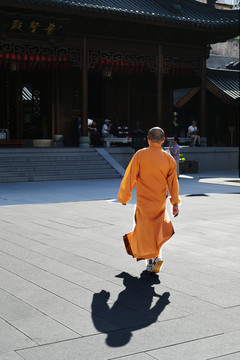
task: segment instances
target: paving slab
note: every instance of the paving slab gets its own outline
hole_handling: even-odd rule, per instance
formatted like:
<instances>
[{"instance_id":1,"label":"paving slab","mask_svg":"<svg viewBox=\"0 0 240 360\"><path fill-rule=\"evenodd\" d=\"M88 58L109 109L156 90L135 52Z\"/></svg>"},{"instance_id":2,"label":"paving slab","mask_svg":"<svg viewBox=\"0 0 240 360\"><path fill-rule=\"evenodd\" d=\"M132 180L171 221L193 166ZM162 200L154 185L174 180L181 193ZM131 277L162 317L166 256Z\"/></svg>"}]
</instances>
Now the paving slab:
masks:
<instances>
[{"instance_id":1,"label":"paving slab","mask_svg":"<svg viewBox=\"0 0 240 360\"><path fill-rule=\"evenodd\" d=\"M40 345L43 344L72 339L79 337L79 334L73 331L46 315L38 316L37 317L17 320L9 322L10 324L20 331L25 334L35 342Z\"/></svg>"},{"instance_id":2,"label":"paving slab","mask_svg":"<svg viewBox=\"0 0 240 360\"><path fill-rule=\"evenodd\" d=\"M16 352L12 351L13 352L9 352L0 354L0 360L22 360L22 357L17 354Z\"/></svg>"},{"instance_id":3,"label":"paving slab","mask_svg":"<svg viewBox=\"0 0 240 360\"><path fill-rule=\"evenodd\" d=\"M0 290L0 317L7 321L22 319L41 315L41 312L38 311L24 302L12 295L8 293L1 289Z\"/></svg>"},{"instance_id":4,"label":"paving slab","mask_svg":"<svg viewBox=\"0 0 240 360\"><path fill-rule=\"evenodd\" d=\"M228 359L228 356L232 353L237 353L239 356L240 350L240 342L239 344L240 331L223 334L217 335L219 336L208 337L187 343L177 344L171 348L167 347L149 352L147 353L155 359L173 360L204 360L217 359L223 355Z\"/></svg>"},{"instance_id":5,"label":"paving slab","mask_svg":"<svg viewBox=\"0 0 240 360\"><path fill-rule=\"evenodd\" d=\"M189 319L191 319L196 322L204 324L219 331L227 333L229 332L233 332L239 330L240 330L240 306L235 306L237 307L232 307L226 308L212 312L207 312L196 315L190 316Z\"/></svg>"},{"instance_id":6,"label":"paving slab","mask_svg":"<svg viewBox=\"0 0 240 360\"><path fill-rule=\"evenodd\" d=\"M212 360L214 359L219 360L239 360L240 356L240 352L235 352L237 353L228 354L224 356L220 356L218 357L212 358Z\"/></svg>"},{"instance_id":7,"label":"paving slab","mask_svg":"<svg viewBox=\"0 0 240 360\"><path fill-rule=\"evenodd\" d=\"M145 352L157 347L170 346L179 343L198 339L207 336L213 336L218 334L203 325L197 324L186 319L177 319L168 321L164 325L161 323L154 323L151 327L147 327L147 333L145 327L132 327L127 330L123 331L97 335L74 340L70 340L62 343L46 345L40 347L17 351L24 359L29 360L51 359L66 360L70 359L74 360L87 358L92 360L99 359L99 360L112 359L122 356L133 354L137 352Z\"/></svg>"},{"instance_id":8,"label":"paving slab","mask_svg":"<svg viewBox=\"0 0 240 360\"><path fill-rule=\"evenodd\" d=\"M11 325L7 322L0 318L0 354L16 350L16 349L23 348L33 347L33 346L37 345L32 339Z\"/></svg>"},{"instance_id":9,"label":"paving slab","mask_svg":"<svg viewBox=\"0 0 240 360\"><path fill-rule=\"evenodd\" d=\"M143 353L138 353L138 354L127 356L121 357L121 360L153 360L153 359L150 355Z\"/></svg>"}]
</instances>

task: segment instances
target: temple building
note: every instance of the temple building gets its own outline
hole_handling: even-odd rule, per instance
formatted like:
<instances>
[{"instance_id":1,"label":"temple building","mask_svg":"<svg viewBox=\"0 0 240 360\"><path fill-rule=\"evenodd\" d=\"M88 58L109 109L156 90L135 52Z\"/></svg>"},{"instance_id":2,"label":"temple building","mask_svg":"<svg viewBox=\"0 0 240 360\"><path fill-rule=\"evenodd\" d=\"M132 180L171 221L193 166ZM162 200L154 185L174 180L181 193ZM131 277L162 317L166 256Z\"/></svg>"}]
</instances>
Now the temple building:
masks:
<instances>
[{"instance_id":1,"label":"temple building","mask_svg":"<svg viewBox=\"0 0 240 360\"><path fill-rule=\"evenodd\" d=\"M94 119L100 129L105 119L110 119L116 127L125 125L131 132L139 123L141 129L146 130L153 126L161 126L168 136L185 132L190 121L196 120L202 136L207 137L210 145L220 141L215 125L216 115L215 108L222 99L225 104L225 118L216 122L220 128L219 137L223 127L234 129L235 135L239 130L237 110L240 98L227 92L226 87L230 80L225 80L225 88L219 90L219 76L212 71L206 69L206 60L209 56L210 44L223 42L239 35L239 10L225 10L217 8L214 0L209 0L205 3L193 0L144 0L134 1L118 0L1 0L0 9L0 118L1 140L12 142L19 141L29 147L34 139L52 139L56 135L64 135L64 146L89 146L87 118ZM179 126L176 130L173 113L180 109ZM182 91L182 99L190 92L191 96L176 105L176 96ZM77 122L77 118L81 118L81 132L80 143ZM236 138L234 134L226 145L236 145ZM236 87L236 82L232 80L230 84ZM211 95L214 99L209 101Z\"/></svg>"}]
</instances>

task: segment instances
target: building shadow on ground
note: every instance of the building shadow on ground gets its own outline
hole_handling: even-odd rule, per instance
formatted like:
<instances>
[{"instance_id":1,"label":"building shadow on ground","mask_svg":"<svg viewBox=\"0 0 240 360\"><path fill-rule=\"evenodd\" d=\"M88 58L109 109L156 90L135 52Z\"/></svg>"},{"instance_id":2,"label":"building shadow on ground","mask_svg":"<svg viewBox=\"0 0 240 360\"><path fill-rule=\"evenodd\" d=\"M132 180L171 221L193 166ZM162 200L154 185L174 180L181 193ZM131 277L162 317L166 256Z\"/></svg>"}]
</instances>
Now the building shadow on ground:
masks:
<instances>
[{"instance_id":1,"label":"building shadow on ground","mask_svg":"<svg viewBox=\"0 0 240 360\"><path fill-rule=\"evenodd\" d=\"M131 339L133 331L135 331L149 326L157 321L159 316L164 310L166 306L170 303L169 299L170 293L166 292L161 295L157 294L155 291L154 285L159 285L160 281L158 275L149 273L144 271L139 278L123 272L116 276L123 279L124 290L120 292L117 299L114 303L109 305L110 293L104 290L93 295L92 306L92 319L95 326L99 332L107 334L106 342L108 346L115 347L120 347L126 345ZM109 331L109 325L112 325L115 330Z\"/></svg>"}]
</instances>

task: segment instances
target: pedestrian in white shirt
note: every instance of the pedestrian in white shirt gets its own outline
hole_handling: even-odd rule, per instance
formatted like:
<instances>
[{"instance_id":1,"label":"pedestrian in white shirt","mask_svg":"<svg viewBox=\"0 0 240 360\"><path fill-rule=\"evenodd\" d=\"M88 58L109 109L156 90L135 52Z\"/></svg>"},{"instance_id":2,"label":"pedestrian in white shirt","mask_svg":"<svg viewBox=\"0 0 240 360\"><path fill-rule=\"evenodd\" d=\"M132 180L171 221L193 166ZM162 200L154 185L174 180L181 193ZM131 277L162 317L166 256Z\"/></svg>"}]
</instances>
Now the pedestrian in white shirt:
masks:
<instances>
[{"instance_id":1,"label":"pedestrian in white shirt","mask_svg":"<svg viewBox=\"0 0 240 360\"><path fill-rule=\"evenodd\" d=\"M193 146L197 145L196 144L197 141L199 146L200 146L201 140L199 134L198 136L198 131L199 131L196 125L196 121L193 121L191 126L188 127L188 136L192 138L193 138Z\"/></svg>"},{"instance_id":2,"label":"pedestrian in white shirt","mask_svg":"<svg viewBox=\"0 0 240 360\"><path fill-rule=\"evenodd\" d=\"M111 124L110 120L106 119L102 127L102 136L105 137L113 137L113 135L109 132L111 131L112 123Z\"/></svg>"}]
</instances>

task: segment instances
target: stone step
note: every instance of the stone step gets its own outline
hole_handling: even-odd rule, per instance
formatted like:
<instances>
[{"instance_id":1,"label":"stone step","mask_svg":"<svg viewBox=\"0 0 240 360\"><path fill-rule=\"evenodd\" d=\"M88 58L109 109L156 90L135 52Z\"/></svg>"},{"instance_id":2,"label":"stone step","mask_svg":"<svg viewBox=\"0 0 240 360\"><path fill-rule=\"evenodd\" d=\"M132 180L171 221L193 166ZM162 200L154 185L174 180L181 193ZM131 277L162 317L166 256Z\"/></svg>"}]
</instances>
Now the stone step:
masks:
<instances>
[{"instance_id":1,"label":"stone step","mask_svg":"<svg viewBox=\"0 0 240 360\"><path fill-rule=\"evenodd\" d=\"M16 168L20 167L24 168L49 167L50 164L53 168L64 167L64 168L69 167L73 167L82 168L80 167L87 165L89 167L95 166L93 167L105 166L108 164L107 161L101 158L84 161L82 160L67 160L65 159L57 161L49 160L50 159L35 161L18 161L14 160L13 162L6 162L8 161L2 162L0 159L0 165L1 171L5 168Z\"/></svg>"},{"instance_id":2,"label":"stone step","mask_svg":"<svg viewBox=\"0 0 240 360\"><path fill-rule=\"evenodd\" d=\"M11 177L5 178L5 179L0 177L0 183L4 183L23 182L44 181L52 181L73 180L78 180L95 179L118 178L120 177L118 173L105 175L107 174L103 173L95 174L90 174L86 173L88 174L76 175L70 175L64 174L66 175L61 175L61 177L53 176L37 176L15 177L17 176Z\"/></svg>"},{"instance_id":3,"label":"stone step","mask_svg":"<svg viewBox=\"0 0 240 360\"><path fill-rule=\"evenodd\" d=\"M90 159L95 159L99 157L98 153L82 154L73 153L73 154L22 154L16 154L16 156L12 154L6 155L0 154L0 161L12 161L16 160L21 161L35 160L46 159L58 160L65 159L83 159L83 160L87 159L92 160Z\"/></svg>"},{"instance_id":4,"label":"stone step","mask_svg":"<svg viewBox=\"0 0 240 360\"><path fill-rule=\"evenodd\" d=\"M72 180L94 178L112 178L121 177L117 170L100 154L93 148L87 149L70 148L44 149L31 149L27 148L25 149L0 149L0 182L42 181L63 180Z\"/></svg>"},{"instance_id":5,"label":"stone step","mask_svg":"<svg viewBox=\"0 0 240 360\"><path fill-rule=\"evenodd\" d=\"M6 170L5 172L1 172L1 177L12 176L16 175L23 176L29 176L29 174L38 175L46 174L47 175L52 175L71 174L77 174L81 175L82 173L86 173L90 174L99 173L99 172L107 174L116 173L114 169L109 166L108 168L88 169L85 168L81 169L66 169L62 168L56 169L52 169L50 168L46 170L35 169L34 171L26 171L23 169L19 169L18 171Z\"/></svg>"},{"instance_id":6,"label":"stone step","mask_svg":"<svg viewBox=\"0 0 240 360\"><path fill-rule=\"evenodd\" d=\"M0 154L21 154L25 153L36 154L42 153L40 154L48 153L52 154L57 153L57 154L64 153L64 154L69 153L88 153L88 154L92 152L94 153L96 152L95 148L89 148L85 149L79 148L71 148L67 147L57 148L31 148L33 147L25 148L1 148L0 146Z\"/></svg>"}]
</instances>

